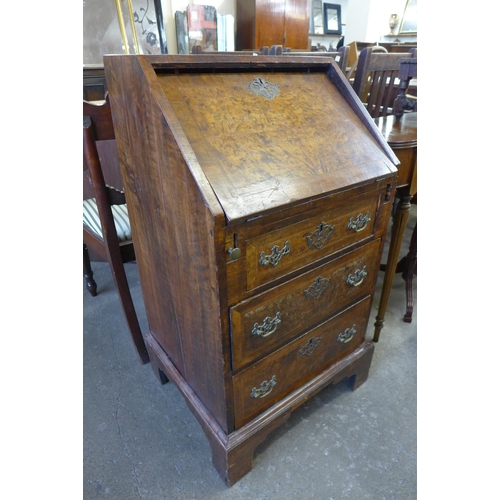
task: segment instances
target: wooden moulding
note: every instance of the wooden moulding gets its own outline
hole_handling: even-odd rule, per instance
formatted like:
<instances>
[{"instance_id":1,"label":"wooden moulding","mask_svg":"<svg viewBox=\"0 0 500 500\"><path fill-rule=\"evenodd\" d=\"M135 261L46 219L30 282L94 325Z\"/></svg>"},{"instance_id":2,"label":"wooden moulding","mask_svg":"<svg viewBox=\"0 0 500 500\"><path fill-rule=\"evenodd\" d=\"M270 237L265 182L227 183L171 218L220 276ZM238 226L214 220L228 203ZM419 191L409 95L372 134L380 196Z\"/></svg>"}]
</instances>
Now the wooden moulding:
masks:
<instances>
[{"instance_id":1,"label":"wooden moulding","mask_svg":"<svg viewBox=\"0 0 500 500\"><path fill-rule=\"evenodd\" d=\"M188 406L199 422L210 444L212 452L212 463L228 486L232 486L252 469L253 455L258 445L265 440L269 433L284 423L293 411L329 384L335 384L349 377L353 391L366 381L374 350L374 344L366 340L353 352L325 370L319 375L281 400L269 409L236 431L226 434L183 378L151 334L146 333L145 338L149 353L153 370L161 383L166 383L167 379L175 383L187 402Z\"/></svg>"}]
</instances>

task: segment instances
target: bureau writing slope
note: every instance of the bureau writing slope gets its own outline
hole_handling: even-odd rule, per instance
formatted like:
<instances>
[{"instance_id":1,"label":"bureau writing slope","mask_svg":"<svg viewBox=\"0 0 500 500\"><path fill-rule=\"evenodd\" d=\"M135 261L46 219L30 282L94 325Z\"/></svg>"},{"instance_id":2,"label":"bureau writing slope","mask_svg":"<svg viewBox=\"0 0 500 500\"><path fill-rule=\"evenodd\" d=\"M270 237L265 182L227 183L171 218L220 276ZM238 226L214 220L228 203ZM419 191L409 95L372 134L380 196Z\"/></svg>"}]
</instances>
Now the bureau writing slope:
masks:
<instances>
[{"instance_id":1,"label":"bureau writing slope","mask_svg":"<svg viewBox=\"0 0 500 500\"><path fill-rule=\"evenodd\" d=\"M254 449L299 406L323 387L349 377L355 389L367 379L374 344L364 339L395 189L398 162L333 60L309 57L218 56L164 56L114 55L103 58L149 330L145 337L153 369L161 382L172 381L177 385L210 441L213 465L230 486L251 470Z\"/></svg>"}]
</instances>

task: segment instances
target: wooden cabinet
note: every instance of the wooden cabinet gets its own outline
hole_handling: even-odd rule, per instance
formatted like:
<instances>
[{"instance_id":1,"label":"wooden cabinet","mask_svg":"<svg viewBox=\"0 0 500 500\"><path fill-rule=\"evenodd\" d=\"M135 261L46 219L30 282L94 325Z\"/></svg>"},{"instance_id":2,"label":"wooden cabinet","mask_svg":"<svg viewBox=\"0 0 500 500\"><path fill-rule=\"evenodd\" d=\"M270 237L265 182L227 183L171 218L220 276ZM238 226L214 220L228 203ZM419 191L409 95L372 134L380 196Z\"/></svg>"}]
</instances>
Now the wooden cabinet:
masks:
<instances>
[{"instance_id":1,"label":"wooden cabinet","mask_svg":"<svg viewBox=\"0 0 500 500\"><path fill-rule=\"evenodd\" d=\"M236 0L236 50L253 49L258 49L264 46L282 45L292 49L309 49L309 41L311 0Z\"/></svg>"},{"instance_id":2,"label":"wooden cabinet","mask_svg":"<svg viewBox=\"0 0 500 500\"><path fill-rule=\"evenodd\" d=\"M107 89L104 74L104 69L102 65L83 66L83 100L89 101L104 100Z\"/></svg>"},{"instance_id":3,"label":"wooden cabinet","mask_svg":"<svg viewBox=\"0 0 500 500\"><path fill-rule=\"evenodd\" d=\"M213 464L229 485L251 470L254 450L267 434L287 419L290 412L328 384L350 377L354 388L367 380L374 344L364 339L395 189L398 160L383 139L343 75L325 57L229 57L217 54L208 58L201 56L104 56L120 160L149 328L146 339L154 372L162 382L170 380L178 386L211 443Z\"/></svg>"}]
</instances>

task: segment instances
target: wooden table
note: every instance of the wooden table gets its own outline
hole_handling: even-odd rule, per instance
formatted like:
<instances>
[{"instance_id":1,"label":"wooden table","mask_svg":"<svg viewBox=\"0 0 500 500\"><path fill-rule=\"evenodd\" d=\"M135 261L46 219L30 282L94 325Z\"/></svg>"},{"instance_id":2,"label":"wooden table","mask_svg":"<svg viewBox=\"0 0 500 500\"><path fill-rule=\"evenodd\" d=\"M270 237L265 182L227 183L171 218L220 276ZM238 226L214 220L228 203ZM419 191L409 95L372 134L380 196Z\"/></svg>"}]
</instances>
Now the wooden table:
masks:
<instances>
[{"instance_id":1,"label":"wooden table","mask_svg":"<svg viewBox=\"0 0 500 500\"><path fill-rule=\"evenodd\" d=\"M417 191L417 112L412 113L405 113L402 117L398 118L392 115L378 118L374 120L377 127L400 161L396 195L398 200L394 216L390 244L378 312L376 319L373 341L377 342L382 328L391 288L398 263L398 259L408 220L411 200Z\"/></svg>"}]
</instances>

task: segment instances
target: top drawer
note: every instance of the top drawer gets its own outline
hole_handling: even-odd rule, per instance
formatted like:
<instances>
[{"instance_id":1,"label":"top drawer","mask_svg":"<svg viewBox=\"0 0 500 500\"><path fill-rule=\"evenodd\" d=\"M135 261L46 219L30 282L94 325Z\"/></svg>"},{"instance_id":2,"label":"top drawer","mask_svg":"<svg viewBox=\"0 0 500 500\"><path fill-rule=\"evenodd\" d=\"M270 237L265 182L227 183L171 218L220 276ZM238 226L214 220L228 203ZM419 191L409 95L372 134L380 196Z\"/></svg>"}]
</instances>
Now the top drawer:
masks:
<instances>
[{"instance_id":1,"label":"top drawer","mask_svg":"<svg viewBox=\"0 0 500 500\"><path fill-rule=\"evenodd\" d=\"M356 242L371 236L374 232L379 196L379 192L372 192L370 197L363 196L340 205L322 214L277 230L249 239L246 243L246 263L247 291L267 283Z\"/></svg>"}]
</instances>

